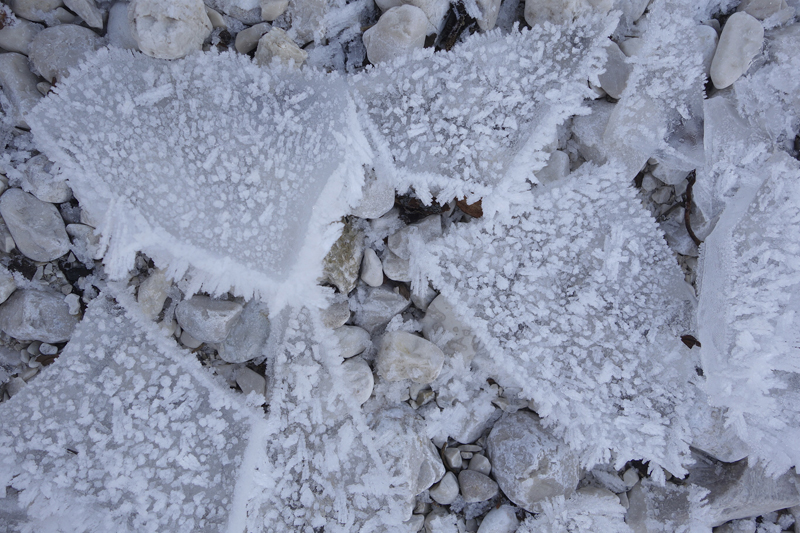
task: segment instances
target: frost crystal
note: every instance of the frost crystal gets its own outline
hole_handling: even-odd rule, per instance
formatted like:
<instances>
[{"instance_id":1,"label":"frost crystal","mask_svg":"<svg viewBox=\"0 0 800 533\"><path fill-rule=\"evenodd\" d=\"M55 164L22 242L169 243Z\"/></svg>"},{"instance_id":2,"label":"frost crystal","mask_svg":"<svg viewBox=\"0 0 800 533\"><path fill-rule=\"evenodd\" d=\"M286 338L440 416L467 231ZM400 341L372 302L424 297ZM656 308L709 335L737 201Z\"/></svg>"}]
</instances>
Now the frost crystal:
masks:
<instances>
[{"instance_id":1,"label":"frost crystal","mask_svg":"<svg viewBox=\"0 0 800 533\"><path fill-rule=\"evenodd\" d=\"M563 27L547 24L506 34L497 31L471 37L449 53L433 53L431 49L424 49L355 77L352 83L360 100L361 118L375 146L377 175L396 176L398 191L413 186L418 196L426 201L434 194L443 199L473 195L475 199L497 192L499 196L508 196L525 189L526 180L535 180L531 172L545 165L546 156L536 153L555 139L555 128L569 116L581 111L581 104L591 93L585 81L601 73L605 54L601 44L612 31L616 20L598 15ZM488 206L484 199L484 213Z\"/></svg>"},{"instance_id":2,"label":"frost crystal","mask_svg":"<svg viewBox=\"0 0 800 533\"><path fill-rule=\"evenodd\" d=\"M765 460L770 473L781 473L800 462L796 443L800 441L800 298L800 168L795 160L782 153L773 157L766 166L767 178L757 191L742 187L704 245L701 269L701 294L699 316L702 363L708 379L707 388L710 402L728 407L728 421L742 439L752 447L754 456Z\"/></svg>"},{"instance_id":3,"label":"frost crystal","mask_svg":"<svg viewBox=\"0 0 800 533\"><path fill-rule=\"evenodd\" d=\"M687 440L685 412L692 395L686 384L694 369L679 337L692 327L693 298L652 218L643 209L616 169L586 164L563 185L544 190L530 209L517 208L508 219L458 225L426 251L415 252L422 258L411 268L428 276L449 302L458 302L456 310L484 344L495 365L490 372L503 387L520 387L520 398L533 399L538 413L581 455L582 463L588 466L609 460L613 451L618 464L639 457L668 468L670 472L682 472Z\"/></svg>"},{"instance_id":4,"label":"frost crystal","mask_svg":"<svg viewBox=\"0 0 800 533\"><path fill-rule=\"evenodd\" d=\"M57 531L180 532L223 530L235 517L237 479L255 414L247 412L230 393L222 391L210 380L193 355L177 347L174 341L163 337L154 324L130 314L105 296L94 301L67 347L50 369L6 403L0 404L0 485L19 489L20 507L29 509L25 531Z\"/></svg>"},{"instance_id":5,"label":"frost crystal","mask_svg":"<svg viewBox=\"0 0 800 533\"><path fill-rule=\"evenodd\" d=\"M100 224L98 229L110 243L105 262L110 276L123 277L132 265L135 251L144 251L159 264L168 265L171 277L179 277L189 271L191 293L203 288L215 294L232 290L247 297L257 294L270 300L274 309L316 284L325 251L335 239L338 226L329 224L343 216L362 188L365 151L345 82L338 76L279 68L260 69L247 58L230 54L197 54L176 62L161 61L115 49L100 51L76 72L30 118L37 142L53 161L63 164L74 193Z\"/></svg>"}]
</instances>

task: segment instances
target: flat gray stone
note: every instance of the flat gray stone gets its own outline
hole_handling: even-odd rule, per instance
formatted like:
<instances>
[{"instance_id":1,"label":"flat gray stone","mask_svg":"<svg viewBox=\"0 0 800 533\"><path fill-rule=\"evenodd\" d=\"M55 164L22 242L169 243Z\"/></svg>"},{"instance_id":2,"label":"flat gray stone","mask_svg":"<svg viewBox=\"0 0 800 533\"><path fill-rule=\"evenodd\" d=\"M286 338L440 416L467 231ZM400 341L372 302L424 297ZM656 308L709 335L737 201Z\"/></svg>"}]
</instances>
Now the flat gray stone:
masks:
<instances>
[{"instance_id":1,"label":"flat gray stone","mask_svg":"<svg viewBox=\"0 0 800 533\"><path fill-rule=\"evenodd\" d=\"M16 188L12 188L5 192L0 199L0 212L15 242L21 253L32 260L44 262L55 260L70 251L70 241L67 234L64 223L56 207L52 204L43 202L32 195Z\"/></svg>"},{"instance_id":2,"label":"flat gray stone","mask_svg":"<svg viewBox=\"0 0 800 533\"><path fill-rule=\"evenodd\" d=\"M224 342L236 320L242 312L243 307L240 303L233 301L216 300L206 296L196 295L179 303L176 309L176 317L179 325L198 341L209 343L219 343Z\"/></svg>"},{"instance_id":3,"label":"flat gray stone","mask_svg":"<svg viewBox=\"0 0 800 533\"><path fill-rule=\"evenodd\" d=\"M0 307L0 328L9 335L19 340L36 340L52 344L64 342L69 340L75 327L79 321L79 316L70 314L70 306L66 303L63 295L52 291L45 291L30 289L21 289L13 293Z\"/></svg>"},{"instance_id":4,"label":"flat gray stone","mask_svg":"<svg viewBox=\"0 0 800 533\"><path fill-rule=\"evenodd\" d=\"M466 502L471 503L486 501L492 498L498 494L498 484L488 476L474 470L462 470L458 476L459 485L462 496Z\"/></svg>"}]
</instances>

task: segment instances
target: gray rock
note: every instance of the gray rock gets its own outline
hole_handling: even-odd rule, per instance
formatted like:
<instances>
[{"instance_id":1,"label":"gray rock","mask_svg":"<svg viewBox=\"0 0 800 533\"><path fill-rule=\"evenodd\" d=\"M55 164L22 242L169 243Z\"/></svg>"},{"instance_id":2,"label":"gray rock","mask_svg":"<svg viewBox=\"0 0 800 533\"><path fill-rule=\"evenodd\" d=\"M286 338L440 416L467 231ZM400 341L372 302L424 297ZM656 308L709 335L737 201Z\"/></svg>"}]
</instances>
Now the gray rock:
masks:
<instances>
[{"instance_id":1,"label":"gray rock","mask_svg":"<svg viewBox=\"0 0 800 533\"><path fill-rule=\"evenodd\" d=\"M70 24L47 28L38 33L31 43L29 50L29 57L36 71L43 77L51 83L62 80L68 76L69 70L76 67L82 62L86 55L99 49L103 44L102 39L90 29Z\"/></svg>"},{"instance_id":2,"label":"gray rock","mask_svg":"<svg viewBox=\"0 0 800 533\"><path fill-rule=\"evenodd\" d=\"M290 0L260 0L261 14L261 18L266 21L272 22L283 14L286 10Z\"/></svg>"},{"instance_id":3,"label":"gray rock","mask_svg":"<svg viewBox=\"0 0 800 533\"><path fill-rule=\"evenodd\" d=\"M518 529L519 522L516 516L515 509L511 506L505 505L498 508L492 509L483 519L476 533L513 533Z\"/></svg>"},{"instance_id":4,"label":"gray rock","mask_svg":"<svg viewBox=\"0 0 800 533\"><path fill-rule=\"evenodd\" d=\"M246 54L255 49L258 45L260 38L271 29L271 25L265 22L263 22L252 26L241 31L236 35L235 42L235 47L238 53Z\"/></svg>"},{"instance_id":5,"label":"gray rock","mask_svg":"<svg viewBox=\"0 0 800 533\"><path fill-rule=\"evenodd\" d=\"M32 195L21 190L15 188L7 190L0 198L0 212L17 246L22 254L35 261L50 261L58 258L70 251L70 242L66 232L64 222L55 206L49 203L43 202Z\"/></svg>"},{"instance_id":6,"label":"gray rock","mask_svg":"<svg viewBox=\"0 0 800 533\"><path fill-rule=\"evenodd\" d=\"M365 248L361 268L361 279L368 285L372 287L377 287L383 284L384 274L382 264L380 259L372 248Z\"/></svg>"},{"instance_id":7,"label":"gray rock","mask_svg":"<svg viewBox=\"0 0 800 533\"><path fill-rule=\"evenodd\" d=\"M711 64L710 75L715 87L721 89L728 87L734 83L748 68L752 59L760 52L764 38L764 28L758 20L744 12L737 12L729 17L724 27Z\"/></svg>"},{"instance_id":8,"label":"gray rock","mask_svg":"<svg viewBox=\"0 0 800 533\"><path fill-rule=\"evenodd\" d=\"M366 330L371 334L380 327L386 324L396 315L400 313L410 306L411 302L401 295L388 288L379 287L370 288L358 293L358 305L355 311L354 323Z\"/></svg>"},{"instance_id":9,"label":"gray rock","mask_svg":"<svg viewBox=\"0 0 800 533\"><path fill-rule=\"evenodd\" d=\"M2 86L3 93L13 107L7 113L11 118L15 126L29 128L25 118L42 97L36 86L38 80L28 67L28 58L21 54L13 53L0 54L0 86Z\"/></svg>"},{"instance_id":10,"label":"gray rock","mask_svg":"<svg viewBox=\"0 0 800 533\"><path fill-rule=\"evenodd\" d=\"M458 480L462 496L466 502L471 503L486 501L492 498L498 494L498 484L488 476L474 470L462 470L458 476Z\"/></svg>"},{"instance_id":11,"label":"gray rock","mask_svg":"<svg viewBox=\"0 0 800 533\"><path fill-rule=\"evenodd\" d=\"M230 332L224 341L218 348L218 354L221 359L230 363L242 363L256 358L263 355L263 350L270 332L270 323L268 317L268 310L265 305L255 299L246 303L241 314L231 328Z\"/></svg>"},{"instance_id":12,"label":"gray rock","mask_svg":"<svg viewBox=\"0 0 800 533\"><path fill-rule=\"evenodd\" d=\"M7 268L0 266L0 304L6 301L9 297L16 289L16 283L12 275Z\"/></svg>"},{"instance_id":13,"label":"gray rock","mask_svg":"<svg viewBox=\"0 0 800 533\"><path fill-rule=\"evenodd\" d=\"M10 296L0 307L0 328L10 336L20 340L36 340L52 344L68 341L79 320L78 316L70 314L70 306L66 303L63 295L52 291L43 291L31 289L20 289Z\"/></svg>"},{"instance_id":14,"label":"gray rock","mask_svg":"<svg viewBox=\"0 0 800 533\"><path fill-rule=\"evenodd\" d=\"M446 448L443 453L443 457L445 462L449 468L454 469L461 469L462 465L461 451L457 448Z\"/></svg>"},{"instance_id":15,"label":"gray rock","mask_svg":"<svg viewBox=\"0 0 800 533\"><path fill-rule=\"evenodd\" d=\"M419 222L406 226L388 237L387 244L388 248L395 254L401 258L408 260L411 256L411 251L409 248L409 240L412 235L417 235L426 243L442 235L441 215L432 215Z\"/></svg>"},{"instance_id":16,"label":"gray rock","mask_svg":"<svg viewBox=\"0 0 800 533\"><path fill-rule=\"evenodd\" d=\"M420 384L428 384L435 380L442 368L444 360L444 354L436 345L420 337L404 331L387 332L384 336L376 359L377 369L380 376L389 381L397 381L408 379Z\"/></svg>"},{"instance_id":17,"label":"gray rock","mask_svg":"<svg viewBox=\"0 0 800 533\"><path fill-rule=\"evenodd\" d=\"M579 480L579 461L566 444L549 433L542 427L537 416L524 410L502 417L495 425L487 440L487 452L492 464L493 475L503 492L511 501L530 512L541 512L541 502L545 499L561 495L568 498L574 492Z\"/></svg>"},{"instance_id":18,"label":"gray rock","mask_svg":"<svg viewBox=\"0 0 800 533\"><path fill-rule=\"evenodd\" d=\"M255 58L258 65L267 66L272 62L274 58L278 58L283 64L291 64L298 68L304 63L308 56L307 52L299 47L289 35L281 28L273 27L270 31L259 40Z\"/></svg>"},{"instance_id":19,"label":"gray rock","mask_svg":"<svg viewBox=\"0 0 800 533\"><path fill-rule=\"evenodd\" d=\"M131 21L128 16L128 10L129 4L126 2L116 2L109 10L106 38L108 39L110 45L125 49L138 50L138 45L132 33Z\"/></svg>"},{"instance_id":20,"label":"gray rock","mask_svg":"<svg viewBox=\"0 0 800 533\"><path fill-rule=\"evenodd\" d=\"M34 38L44 27L40 24L33 23L23 19L17 19L17 23L13 26L6 26L0 30L0 47L10 52L16 52L26 55L28 54L29 46Z\"/></svg>"},{"instance_id":21,"label":"gray rock","mask_svg":"<svg viewBox=\"0 0 800 533\"><path fill-rule=\"evenodd\" d=\"M202 44L213 28L202 0L173 0L167 3L160 0L134 0L130 3L128 14L131 25L131 33L141 51L150 56L163 59L178 59L202 48Z\"/></svg>"},{"instance_id":22,"label":"gray rock","mask_svg":"<svg viewBox=\"0 0 800 533\"><path fill-rule=\"evenodd\" d=\"M764 20L779 12L789 7L785 0L743 0L738 6L737 11L743 11L759 20Z\"/></svg>"},{"instance_id":23,"label":"gray rock","mask_svg":"<svg viewBox=\"0 0 800 533\"><path fill-rule=\"evenodd\" d=\"M226 339L236 320L242 312L243 306L237 302L233 301L216 300L206 296L196 295L179 303L176 309L176 317L180 326L196 339L208 343L221 343Z\"/></svg>"},{"instance_id":24,"label":"gray rock","mask_svg":"<svg viewBox=\"0 0 800 533\"><path fill-rule=\"evenodd\" d=\"M469 463L468 468L469 470L473 470L488 476L491 472L491 464L487 457L481 454L474 454Z\"/></svg>"},{"instance_id":25,"label":"gray rock","mask_svg":"<svg viewBox=\"0 0 800 533\"><path fill-rule=\"evenodd\" d=\"M103 29L103 14L97 7L94 0L63 0L65 5L74 12L86 22L88 26L99 29Z\"/></svg>"},{"instance_id":26,"label":"gray rock","mask_svg":"<svg viewBox=\"0 0 800 533\"><path fill-rule=\"evenodd\" d=\"M245 395L249 395L252 391L265 400L267 386L265 377L245 366L241 366L235 370L235 379L237 384Z\"/></svg>"},{"instance_id":27,"label":"gray rock","mask_svg":"<svg viewBox=\"0 0 800 533\"><path fill-rule=\"evenodd\" d=\"M363 33L363 40L369 61L374 64L391 60L406 55L415 49L423 48L428 29L428 19L423 9L410 5L394 7L385 12L374 26Z\"/></svg>"},{"instance_id":28,"label":"gray rock","mask_svg":"<svg viewBox=\"0 0 800 533\"><path fill-rule=\"evenodd\" d=\"M355 288L358 279L364 248L364 241L363 234L350 223L346 223L341 236L334 244L324 260L323 267L323 279L338 288L341 293L346 295Z\"/></svg>"},{"instance_id":29,"label":"gray rock","mask_svg":"<svg viewBox=\"0 0 800 533\"><path fill-rule=\"evenodd\" d=\"M321 316L324 326L330 329L336 329L344 325L350 319L351 313L349 305L349 301L346 295L339 293L333 295L332 300L329 306L321 311Z\"/></svg>"},{"instance_id":30,"label":"gray rock","mask_svg":"<svg viewBox=\"0 0 800 533\"><path fill-rule=\"evenodd\" d=\"M66 231L73 241L72 250L76 257L83 263L87 265L93 265L93 261L102 259L105 251L100 241L100 236L96 233L93 227L82 224L70 224L66 226Z\"/></svg>"},{"instance_id":31,"label":"gray rock","mask_svg":"<svg viewBox=\"0 0 800 533\"><path fill-rule=\"evenodd\" d=\"M190 334L186 331L181 331L179 339L181 343L188 349L193 350L200 347L203 343L203 342L195 338Z\"/></svg>"},{"instance_id":32,"label":"gray rock","mask_svg":"<svg viewBox=\"0 0 800 533\"><path fill-rule=\"evenodd\" d=\"M357 326L347 326L346 325L333 330L338 340L341 358L346 359L360 354L372 346L372 342L369 333L365 330Z\"/></svg>"},{"instance_id":33,"label":"gray rock","mask_svg":"<svg viewBox=\"0 0 800 533\"><path fill-rule=\"evenodd\" d=\"M411 282L411 277L409 269L409 260L401 258L387 249L384 253L382 260L382 266L383 272L391 280L402 282Z\"/></svg>"},{"instance_id":34,"label":"gray rock","mask_svg":"<svg viewBox=\"0 0 800 533\"><path fill-rule=\"evenodd\" d=\"M459 494L459 484L455 475L451 472L447 472L441 480L429 489L429 493L432 499L441 505L450 505L455 501Z\"/></svg>"}]
</instances>

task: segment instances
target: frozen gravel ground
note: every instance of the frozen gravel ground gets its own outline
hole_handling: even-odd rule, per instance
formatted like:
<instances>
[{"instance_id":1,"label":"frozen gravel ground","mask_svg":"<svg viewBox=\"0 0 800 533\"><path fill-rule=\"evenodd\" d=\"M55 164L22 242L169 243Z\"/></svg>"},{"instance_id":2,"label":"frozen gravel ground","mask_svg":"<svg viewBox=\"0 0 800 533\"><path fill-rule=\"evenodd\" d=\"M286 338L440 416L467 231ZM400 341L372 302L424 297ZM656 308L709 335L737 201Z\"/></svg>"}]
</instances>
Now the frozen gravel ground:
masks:
<instances>
[{"instance_id":1,"label":"frozen gravel ground","mask_svg":"<svg viewBox=\"0 0 800 533\"><path fill-rule=\"evenodd\" d=\"M0 483L0 530L32 532L242 531L488 533L579 532L800 532L800 128L800 3L796 0L287 0L11 0L0 4Z\"/></svg>"}]
</instances>

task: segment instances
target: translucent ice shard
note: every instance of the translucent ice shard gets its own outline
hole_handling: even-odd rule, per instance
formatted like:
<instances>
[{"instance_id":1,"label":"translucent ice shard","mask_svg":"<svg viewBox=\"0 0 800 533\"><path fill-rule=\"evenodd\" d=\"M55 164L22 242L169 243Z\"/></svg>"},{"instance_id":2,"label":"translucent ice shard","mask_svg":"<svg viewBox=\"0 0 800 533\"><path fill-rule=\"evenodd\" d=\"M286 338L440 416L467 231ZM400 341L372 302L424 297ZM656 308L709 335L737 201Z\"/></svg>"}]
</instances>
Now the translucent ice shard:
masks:
<instances>
[{"instance_id":1,"label":"translucent ice shard","mask_svg":"<svg viewBox=\"0 0 800 533\"><path fill-rule=\"evenodd\" d=\"M686 411L692 400L692 391L684 384L695 371L690 352L680 342L680 334L693 329L694 299L652 218L645 212L616 167L584 165L562 184L541 190L530 208L517 207L509 218L456 225L438 241L417 252L420 258L412 268L416 273L430 278L484 345L495 364L489 372L501 386L520 388L517 396L532 401L542 419L580 453L582 463L587 466L613 458L618 462L640 457L663 466L671 472L680 472L688 450Z\"/></svg>"},{"instance_id":2,"label":"translucent ice shard","mask_svg":"<svg viewBox=\"0 0 800 533\"><path fill-rule=\"evenodd\" d=\"M179 347L142 316L129 314L104 295L92 303L72 340L56 362L0 408L0 484L17 488L20 507L27 510L24 531L138 532L147 531L223 531L245 511L235 490L255 417L234 396L213 383L192 354Z\"/></svg>"},{"instance_id":3,"label":"translucent ice shard","mask_svg":"<svg viewBox=\"0 0 800 533\"><path fill-rule=\"evenodd\" d=\"M780 473L800 463L800 451L796 445L800 440L800 314L800 164L786 154L779 152L760 168L766 179L759 189L742 188L723 214L702 249L698 317L703 367L707 377L707 391L710 403L728 408L726 421L752 449L754 456L765 461L770 473Z\"/></svg>"},{"instance_id":4,"label":"translucent ice shard","mask_svg":"<svg viewBox=\"0 0 800 533\"><path fill-rule=\"evenodd\" d=\"M432 49L419 50L407 57L382 65L354 78L353 83L366 129L375 147L377 174L395 177L400 192L412 185L422 200L470 196L475 199L489 195L506 202L527 187L526 180L536 181L532 173L545 165L547 156L541 149L555 138L555 128L568 117L582 110L582 102L591 94L586 81L602 72L605 55L602 45L617 23L612 17L595 15L564 26L545 24L507 34L496 31L468 38L448 53L433 53ZM495 208L484 198L484 216L490 216Z\"/></svg>"},{"instance_id":5,"label":"translucent ice shard","mask_svg":"<svg viewBox=\"0 0 800 533\"><path fill-rule=\"evenodd\" d=\"M142 251L167 268L171 278L187 274L192 281L191 291L226 292L230 290L247 297L257 294L269 300L273 311L315 285L324 255L341 226L329 224L345 214L362 189L366 142L362 139L346 85L340 77L307 70L256 67L248 58L233 54L197 54L171 63L118 49L101 50L39 106L31 119L37 143L51 159L65 166L74 193L91 213L109 246L105 260L110 276L121 277L133 264L134 252Z\"/></svg>"}]
</instances>

